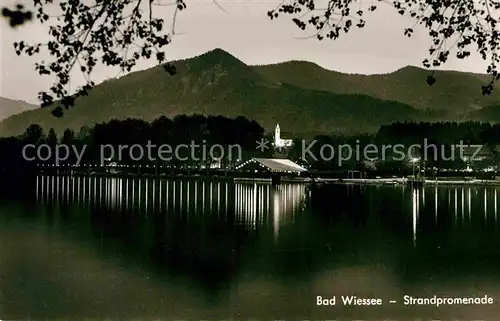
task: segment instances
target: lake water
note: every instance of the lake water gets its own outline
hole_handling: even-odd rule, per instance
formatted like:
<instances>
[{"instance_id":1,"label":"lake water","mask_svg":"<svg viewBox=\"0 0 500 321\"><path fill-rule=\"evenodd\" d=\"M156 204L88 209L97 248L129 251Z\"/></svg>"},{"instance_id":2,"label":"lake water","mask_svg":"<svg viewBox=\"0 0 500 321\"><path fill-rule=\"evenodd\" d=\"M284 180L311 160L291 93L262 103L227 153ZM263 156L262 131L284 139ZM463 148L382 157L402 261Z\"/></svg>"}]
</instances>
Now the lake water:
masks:
<instances>
[{"instance_id":1,"label":"lake water","mask_svg":"<svg viewBox=\"0 0 500 321\"><path fill-rule=\"evenodd\" d=\"M140 179L57 177L39 176L34 189L27 188L24 200L0 200L0 319L57 318L91 318L189 320L422 320L500 320L500 302L492 305L432 306L404 306L403 295L418 297L472 297L488 295L500 301L500 238L497 208L500 189L489 187L428 187L421 189L399 186L374 186L330 185L314 188L301 184L286 184L276 187L266 184ZM339 300L344 295L383 299L383 306L343 306ZM316 306L317 295L327 298L336 296L336 306Z\"/></svg>"}]
</instances>

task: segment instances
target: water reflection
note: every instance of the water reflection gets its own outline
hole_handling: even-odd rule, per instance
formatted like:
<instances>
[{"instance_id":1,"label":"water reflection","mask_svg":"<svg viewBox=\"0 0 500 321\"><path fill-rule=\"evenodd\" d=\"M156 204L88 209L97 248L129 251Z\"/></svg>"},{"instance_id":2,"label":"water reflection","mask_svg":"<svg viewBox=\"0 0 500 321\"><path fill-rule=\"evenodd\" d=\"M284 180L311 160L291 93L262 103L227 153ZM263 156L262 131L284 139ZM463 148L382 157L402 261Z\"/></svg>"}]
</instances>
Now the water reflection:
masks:
<instances>
[{"instance_id":1,"label":"water reflection","mask_svg":"<svg viewBox=\"0 0 500 321\"><path fill-rule=\"evenodd\" d=\"M213 319L326 319L334 315L352 319L374 320L389 319L406 320L439 318L445 320L459 315L464 318L494 318L500 315L498 309L482 315L472 307L455 307L451 309L425 310L417 316L414 309L396 305L374 310L364 308L343 310L341 306L330 309L319 309L314 304L315 295L349 294L399 300L404 293L419 295L433 294L470 296L480 291L500 297L500 240L497 217L498 189L493 187L455 186L430 187L330 185L312 187L300 184L284 184L278 187L264 184L192 180L171 180L91 177L40 177L36 180L38 204L31 217L22 217L24 207L13 209L0 204L0 244L8 244L19 253L28 253L30 260L0 254L0 268L6 280L27 279L27 283L9 281L4 285L0 303L13 318L24 319L23 311L47 311L42 317L69 316L76 310L83 316L91 301L97 316L118 316L116 309L134 316L143 315L144 308L172 318ZM54 289L52 301L41 309L39 298L25 297L33 289ZM72 289L62 305L57 303L59 289ZM166 298L182 307L171 313L173 306L167 304ZM127 289L123 280L133 279L133 286ZM135 287L148 298L137 295ZM137 275L151 281L145 284ZM59 257L66 252L65 261Z\"/></svg>"},{"instance_id":2,"label":"water reflection","mask_svg":"<svg viewBox=\"0 0 500 321\"><path fill-rule=\"evenodd\" d=\"M235 224L240 224L251 230L255 230L258 225L271 225L276 239L280 234L280 225L287 222L294 223L296 215L311 209L332 222L340 216L347 214L358 223L362 223L373 213L381 212L381 207L393 208L388 212L398 211L405 213L406 192L411 191L411 220L413 245L417 246L419 232L429 227L426 222L422 228L421 217L423 211L425 216L432 212L434 227L450 222L457 228L480 224L484 226L497 226L498 189L490 187L459 186L451 187L404 188L331 185L311 190L303 184L286 184L276 187L269 184L245 183L231 183L219 181L181 180L164 180L129 178L93 177L70 177L38 176L37 181L37 199L40 204L80 204L113 212L134 212L146 214L168 212L190 217L213 214L222 219L230 216L234 218ZM380 195L393 200L383 205ZM401 198L402 208L397 208L397 202L392 201ZM425 197L433 198L433 202L426 204ZM406 220L403 215L395 219ZM480 211L483 219L478 220Z\"/></svg>"},{"instance_id":3,"label":"water reflection","mask_svg":"<svg viewBox=\"0 0 500 321\"><path fill-rule=\"evenodd\" d=\"M68 204L85 204L91 206L99 206L111 211L133 211L147 213L169 211L189 216L215 213L219 216L226 216L234 213L237 222L254 229L255 225L272 221L277 236L279 232L279 225L283 222L289 220L293 221L294 213L303 206L306 193L306 185L298 184L285 184L278 186L262 183L231 183L218 181L180 180L164 180L129 178L99 177L72 177L38 176L36 186L37 200L42 204L50 204L57 202Z\"/></svg>"},{"instance_id":4,"label":"water reflection","mask_svg":"<svg viewBox=\"0 0 500 321\"><path fill-rule=\"evenodd\" d=\"M274 243L278 241L283 224L295 225L297 217L308 215L326 222L328 227L340 224L344 217L352 222L354 228L361 229L372 221L381 219L394 222L398 227L397 234L404 233L411 226L411 243L413 248L419 248L419 237L454 229L497 228L497 221L498 192L497 188L468 186L412 188L400 187L379 187L332 185L311 189L302 184L286 184L276 187L269 184L245 183L232 183L219 181L183 180L169 180L99 177L68 177L40 176L37 180L37 199L42 204L78 204L88 206L98 217L110 212L131 213L141 213L146 216L158 214L183 217L183 220L197 220L213 216L214 220L231 222L236 226L240 226L250 233L256 233L260 229L269 227L272 231ZM401 213L380 219L385 213ZM425 203L426 196L434 201ZM376 224L388 225L384 222Z\"/></svg>"}]
</instances>

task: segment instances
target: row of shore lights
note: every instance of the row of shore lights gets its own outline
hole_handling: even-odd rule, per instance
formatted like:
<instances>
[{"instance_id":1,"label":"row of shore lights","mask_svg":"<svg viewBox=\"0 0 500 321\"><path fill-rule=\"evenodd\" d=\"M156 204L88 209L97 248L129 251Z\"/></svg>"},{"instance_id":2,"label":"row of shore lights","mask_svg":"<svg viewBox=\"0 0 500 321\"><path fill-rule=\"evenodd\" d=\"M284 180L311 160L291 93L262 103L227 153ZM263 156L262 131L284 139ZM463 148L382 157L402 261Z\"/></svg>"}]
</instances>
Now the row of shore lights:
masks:
<instances>
[{"instance_id":1,"label":"row of shore lights","mask_svg":"<svg viewBox=\"0 0 500 321\"><path fill-rule=\"evenodd\" d=\"M99 165L89 164L85 165L73 164L64 165L46 164L37 164L37 166L44 167L93 167L97 168L110 167L120 167L124 168L137 167L145 167L149 168L149 167L153 168L156 166L150 165L135 165L137 164L129 165L118 164L112 165ZM157 166L161 168L164 167L173 167L171 166L161 165Z\"/></svg>"}]
</instances>

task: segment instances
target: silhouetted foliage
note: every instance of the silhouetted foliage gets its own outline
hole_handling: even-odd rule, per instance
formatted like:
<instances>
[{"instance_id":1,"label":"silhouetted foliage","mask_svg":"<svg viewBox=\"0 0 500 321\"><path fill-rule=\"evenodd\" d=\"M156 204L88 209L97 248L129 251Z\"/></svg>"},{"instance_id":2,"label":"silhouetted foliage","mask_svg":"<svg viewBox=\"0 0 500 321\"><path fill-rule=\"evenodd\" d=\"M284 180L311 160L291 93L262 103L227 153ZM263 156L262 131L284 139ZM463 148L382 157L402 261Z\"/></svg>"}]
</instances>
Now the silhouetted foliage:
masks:
<instances>
[{"instance_id":1,"label":"silhouetted foliage","mask_svg":"<svg viewBox=\"0 0 500 321\"><path fill-rule=\"evenodd\" d=\"M25 22L33 20L32 19L32 12L25 10L24 6L19 4L12 10L8 8L3 8L2 11L2 16L8 19L10 27L17 27L24 24Z\"/></svg>"},{"instance_id":2,"label":"silhouetted foliage","mask_svg":"<svg viewBox=\"0 0 500 321\"><path fill-rule=\"evenodd\" d=\"M312 36L320 40L327 39L336 40L343 34L348 33L353 27L362 28L366 26L365 17L367 13L377 10L380 2L392 6L399 15L408 16L414 20L414 24L403 30L405 36L411 37L416 26L420 25L427 29L432 42L429 52L429 56L421 63L427 68L438 67L446 63L452 50L456 50L456 58L461 59L469 57L472 51L478 51L483 59L489 63L486 72L492 76L491 82L482 87L483 94L488 95L492 93L494 82L500 79L499 67L500 59L498 52L500 48L500 34L498 18L492 17L492 12L500 9L500 0L462 0L458 1L444 0L419 0L363 2L359 0L328 0L326 7L322 6L315 0L294 0L290 2L283 2L275 9L268 12L268 16L272 19L276 19L282 14L288 14L294 17L292 21L299 29L307 31L312 30ZM427 78L428 85L433 85L436 80L433 74Z\"/></svg>"},{"instance_id":3,"label":"silhouetted foliage","mask_svg":"<svg viewBox=\"0 0 500 321\"><path fill-rule=\"evenodd\" d=\"M51 88L38 94L43 107L51 106L56 100L60 105L53 110L53 116L62 117L64 110L74 105L76 97L88 94L88 90L95 85L90 76L95 67L99 64L110 66L118 66L124 72L130 72L139 60L154 58L171 74L175 73L175 68L167 64L165 54L162 50L170 41L172 31L167 31L163 17L154 17L154 7L163 4L147 0L123 0L113 1L97 0L93 3L80 1L63 1L43 0L32 0L36 19L43 24L48 24L50 40L46 43L38 43L30 44L24 41L13 43L17 54L30 56L40 53L41 49L47 50L51 57L51 61L36 63L35 68L40 75L56 75L56 81ZM3 8L3 16L8 19L11 26L18 26L32 19L33 13L19 4L14 10L7 8ZM85 75L86 83L74 93L68 92L71 71L76 68ZM176 11L185 9L186 5L182 0L175 0Z\"/></svg>"},{"instance_id":4,"label":"silhouetted foliage","mask_svg":"<svg viewBox=\"0 0 500 321\"><path fill-rule=\"evenodd\" d=\"M58 141L58 138L56 133L54 129L52 128L51 128L47 136L46 142L49 146L53 147L57 145Z\"/></svg>"},{"instance_id":5,"label":"silhouetted foliage","mask_svg":"<svg viewBox=\"0 0 500 321\"><path fill-rule=\"evenodd\" d=\"M43 129L40 125L36 124L31 124L26 130L23 136L27 143L32 144L37 144L41 142L41 141L44 137L44 133Z\"/></svg>"},{"instance_id":6,"label":"silhouetted foliage","mask_svg":"<svg viewBox=\"0 0 500 321\"><path fill-rule=\"evenodd\" d=\"M35 64L36 71L41 75L55 75L57 79L49 91L39 92L39 98L44 106L51 106L56 100L62 105L55 108L52 113L57 117L61 117L66 109L73 105L76 98L86 94L95 85L90 76L96 65L119 66L123 72L130 72L139 59L157 58L158 63L164 64L167 58L161 48L170 43L173 34L177 12L186 8L184 0L176 0L167 4L158 0L118 0L114 1L96 0L93 4L80 1L61 1L57 4L52 0L33 0L33 13L19 4L13 9L3 8L2 15L8 19L11 26L16 27L33 18L34 13L37 21L50 26L49 32L50 40L46 43L29 44L24 41L16 42L14 46L17 53L31 56L39 53L42 47L47 50L52 60ZM429 57L422 62L425 67L437 67L446 62L452 49L457 49L456 58L463 59L469 57L473 46L489 64L486 72L492 75L492 81L481 88L484 95L491 94L494 82L500 78L498 70L500 33L497 19L492 17L491 12L500 9L500 0L430 1L425 0L389 1L399 15L408 15L416 22L403 31L410 38L416 25L423 25L428 31L433 43L429 51ZM294 15L293 22L302 30L314 29L313 36L321 40L327 38L335 40L343 33L347 33L354 27L363 28L366 24L364 17L366 12L375 11L378 6L373 2L365 4L358 0L329 0L326 8L319 8L316 0L295 0L291 2L284 2L277 8L267 13L271 19L278 18L281 13ZM172 27L167 33L164 17L155 17L154 12L155 5L175 5ZM87 82L74 93L67 92L71 73L76 67L85 75ZM173 65L165 64L163 68L171 75L177 71ZM428 85L434 84L436 78L432 75L427 78Z\"/></svg>"},{"instance_id":7,"label":"silhouetted foliage","mask_svg":"<svg viewBox=\"0 0 500 321\"><path fill-rule=\"evenodd\" d=\"M66 129L63 134L63 136L60 143L68 145L72 144L75 138L75 134L72 130L68 129Z\"/></svg>"}]
</instances>

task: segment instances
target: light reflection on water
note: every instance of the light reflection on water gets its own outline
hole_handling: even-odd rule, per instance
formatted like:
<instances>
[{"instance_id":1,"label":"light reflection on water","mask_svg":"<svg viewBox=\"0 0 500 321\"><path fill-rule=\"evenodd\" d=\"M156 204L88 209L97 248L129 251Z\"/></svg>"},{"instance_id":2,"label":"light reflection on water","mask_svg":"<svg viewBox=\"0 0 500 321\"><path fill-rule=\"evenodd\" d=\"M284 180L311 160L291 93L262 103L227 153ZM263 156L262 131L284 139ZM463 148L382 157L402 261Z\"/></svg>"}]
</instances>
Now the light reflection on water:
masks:
<instances>
[{"instance_id":1,"label":"light reflection on water","mask_svg":"<svg viewBox=\"0 0 500 321\"><path fill-rule=\"evenodd\" d=\"M430 187L330 185L314 188L301 184L284 184L277 187L259 183L229 183L220 181L132 179L93 177L53 177L39 176L37 180L36 204L0 203L0 241L8 250L0 253L0 267L3 283L0 294L0 307L10 319L32 317L164 317L175 319L277 319L341 318L372 320L391 318L399 320L469 318L495 319L500 313L499 306L423 308L405 307L399 304L374 308L316 307L315 296L344 295L375 296L387 300L401 300L403 295L458 295L463 296L487 294L500 298L500 240L497 217L498 189L491 187Z\"/></svg>"},{"instance_id":2,"label":"light reflection on water","mask_svg":"<svg viewBox=\"0 0 500 321\"><path fill-rule=\"evenodd\" d=\"M52 204L55 200L67 204L77 203L92 206L102 206L111 211L137 211L147 214L152 211L158 212L167 211L181 213L187 217L191 215L213 213L222 216L234 213L237 221L251 228L259 223L273 221L275 234L279 234L280 221L286 217L292 219L296 211L302 206L306 196L306 185L300 184L286 184L278 186L259 183L240 183L234 184L220 181L180 180L161 180L103 177L50 177L38 176L37 181L37 201L41 204Z\"/></svg>"}]
</instances>

